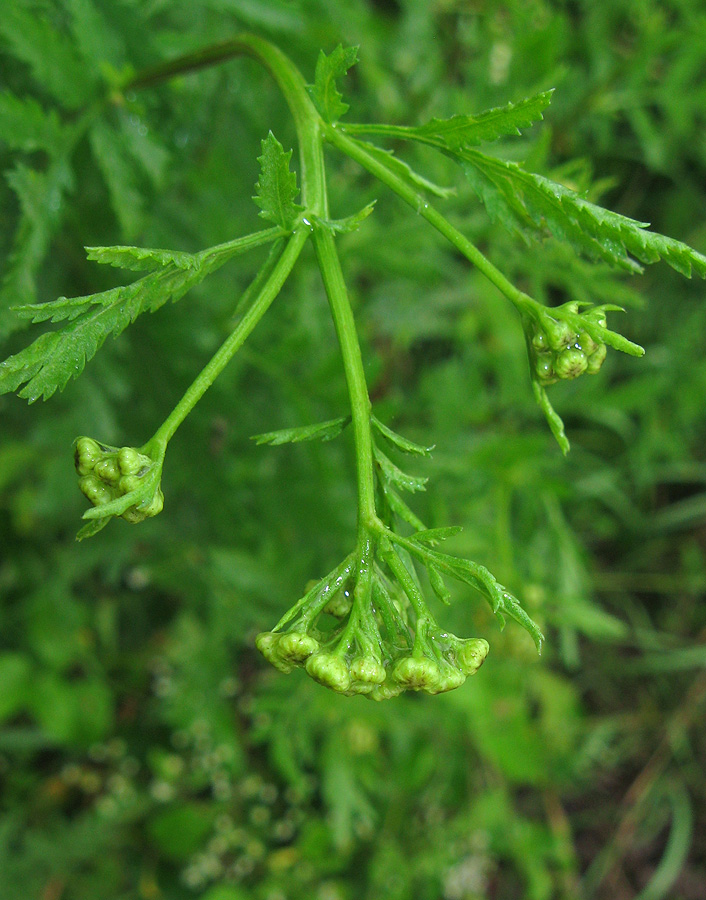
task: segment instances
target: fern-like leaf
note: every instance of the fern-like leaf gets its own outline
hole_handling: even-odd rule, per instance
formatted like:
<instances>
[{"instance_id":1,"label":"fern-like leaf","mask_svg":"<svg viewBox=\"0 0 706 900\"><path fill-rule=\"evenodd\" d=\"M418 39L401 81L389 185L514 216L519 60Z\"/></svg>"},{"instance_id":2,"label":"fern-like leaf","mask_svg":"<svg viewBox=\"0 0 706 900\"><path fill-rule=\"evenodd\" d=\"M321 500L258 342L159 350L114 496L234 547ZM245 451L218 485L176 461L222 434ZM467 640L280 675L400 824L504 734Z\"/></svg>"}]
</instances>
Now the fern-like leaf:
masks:
<instances>
[{"instance_id":1,"label":"fern-like leaf","mask_svg":"<svg viewBox=\"0 0 706 900\"><path fill-rule=\"evenodd\" d=\"M291 231L303 207L294 202L297 195L296 174L289 167L292 151L285 152L282 146L271 131L261 143L262 155L258 158L261 168L259 179L256 185L256 195L252 198L260 208L259 216L274 223L287 231Z\"/></svg>"},{"instance_id":2,"label":"fern-like leaf","mask_svg":"<svg viewBox=\"0 0 706 900\"><path fill-rule=\"evenodd\" d=\"M379 124L346 124L343 129L350 134L374 134L421 142L445 150L457 150L476 146L484 142L494 141L503 136L520 134L521 130L542 119L543 110L550 104L553 91L546 91L514 103L509 103L501 107L493 108L476 115L456 115L447 119L434 118L420 126L399 126Z\"/></svg>"},{"instance_id":3,"label":"fern-like leaf","mask_svg":"<svg viewBox=\"0 0 706 900\"><path fill-rule=\"evenodd\" d=\"M175 302L212 272L234 256L260 244L274 240L281 235L280 229L272 228L192 255L193 265L180 267L163 255L170 251L152 251L151 264L160 264L161 268L128 285L79 298L60 298L53 302L20 307L16 310L19 315L34 322L48 321L69 323L59 330L43 334L29 346L0 364L0 394L15 391L24 385L18 394L31 403L40 398L46 399L64 388L71 379L78 376L109 335L117 336L142 313L155 311L169 301ZM94 258L100 258L99 250L104 250L107 262L130 255L126 252L137 248L92 248ZM138 251L135 258L138 263L146 262L145 251ZM175 254L176 259L187 254Z\"/></svg>"},{"instance_id":4,"label":"fern-like leaf","mask_svg":"<svg viewBox=\"0 0 706 900\"><path fill-rule=\"evenodd\" d=\"M525 238L533 234L549 234L568 243L581 252L633 272L642 272L642 264L650 264L662 259L687 278L693 271L706 278L706 257L683 243L647 229L647 224L612 212L588 201L572 190L537 174L530 173L517 164L497 159L474 150L463 150L452 153L462 165L474 189L492 217L513 232Z\"/></svg>"},{"instance_id":5,"label":"fern-like leaf","mask_svg":"<svg viewBox=\"0 0 706 900\"><path fill-rule=\"evenodd\" d=\"M345 75L350 68L358 62L358 47L344 47L339 44L329 56L320 50L316 65L314 85L307 85L307 90L320 114L326 122L333 124L345 114L350 107L343 100L341 95L336 86L336 80Z\"/></svg>"}]
</instances>

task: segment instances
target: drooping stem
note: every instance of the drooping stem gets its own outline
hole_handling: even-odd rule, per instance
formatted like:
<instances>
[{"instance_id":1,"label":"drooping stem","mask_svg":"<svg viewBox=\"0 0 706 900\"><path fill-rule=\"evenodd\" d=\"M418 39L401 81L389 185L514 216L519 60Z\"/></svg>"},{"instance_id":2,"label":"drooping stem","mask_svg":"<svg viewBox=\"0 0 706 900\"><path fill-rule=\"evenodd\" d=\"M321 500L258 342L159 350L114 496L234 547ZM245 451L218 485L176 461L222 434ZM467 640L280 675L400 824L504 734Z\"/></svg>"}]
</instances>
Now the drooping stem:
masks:
<instances>
[{"instance_id":1,"label":"drooping stem","mask_svg":"<svg viewBox=\"0 0 706 900\"><path fill-rule=\"evenodd\" d=\"M371 407L354 317L352 311L333 236L326 227L316 227L314 234L314 244L341 351L350 400L356 455L358 498L358 528L360 541L377 520L374 493L373 449L371 427Z\"/></svg>"},{"instance_id":2,"label":"drooping stem","mask_svg":"<svg viewBox=\"0 0 706 900\"><path fill-rule=\"evenodd\" d=\"M174 409L146 446L157 450L164 449L176 430L243 343L258 323L278 294L291 271L309 235L309 229L302 228L294 232L272 271L257 296L234 329L192 383Z\"/></svg>"},{"instance_id":3,"label":"drooping stem","mask_svg":"<svg viewBox=\"0 0 706 900\"><path fill-rule=\"evenodd\" d=\"M467 238L442 215L418 192L365 149L361 143L349 137L338 127L327 125L324 132L326 139L344 153L355 160L362 166L396 193L435 228L513 303L520 312L532 313L536 306L536 301L515 287L495 265Z\"/></svg>"}]
</instances>

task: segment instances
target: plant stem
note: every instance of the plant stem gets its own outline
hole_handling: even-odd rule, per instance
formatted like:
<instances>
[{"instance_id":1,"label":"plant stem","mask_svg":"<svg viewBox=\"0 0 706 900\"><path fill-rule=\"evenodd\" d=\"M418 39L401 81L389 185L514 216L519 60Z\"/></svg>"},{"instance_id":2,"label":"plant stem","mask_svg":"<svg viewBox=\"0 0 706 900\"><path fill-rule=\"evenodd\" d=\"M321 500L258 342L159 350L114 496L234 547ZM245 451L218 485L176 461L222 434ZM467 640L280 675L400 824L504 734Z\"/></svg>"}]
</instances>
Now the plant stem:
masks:
<instances>
[{"instance_id":1,"label":"plant stem","mask_svg":"<svg viewBox=\"0 0 706 900\"><path fill-rule=\"evenodd\" d=\"M526 294L515 287L472 242L460 232L419 193L395 173L368 152L360 142L350 138L339 128L327 124L324 133L325 138L342 152L356 161L396 193L435 228L502 292L520 312L530 313L535 308L536 302Z\"/></svg>"},{"instance_id":2,"label":"plant stem","mask_svg":"<svg viewBox=\"0 0 706 900\"><path fill-rule=\"evenodd\" d=\"M314 244L341 351L350 400L356 455L358 498L358 530L360 543L377 520L374 493L373 449L371 427L371 406L354 318L333 236L324 225L314 230Z\"/></svg>"},{"instance_id":3,"label":"plant stem","mask_svg":"<svg viewBox=\"0 0 706 900\"><path fill-rule=\"evenodd\" d=\"M155 446L163 451L176 430L250 334L276 297L290 273L309 235L309 228L301 228L293 233L280 258L257 296L238 324L190 386L174 409L145 447Z\"/></svg>"}]
</instances>

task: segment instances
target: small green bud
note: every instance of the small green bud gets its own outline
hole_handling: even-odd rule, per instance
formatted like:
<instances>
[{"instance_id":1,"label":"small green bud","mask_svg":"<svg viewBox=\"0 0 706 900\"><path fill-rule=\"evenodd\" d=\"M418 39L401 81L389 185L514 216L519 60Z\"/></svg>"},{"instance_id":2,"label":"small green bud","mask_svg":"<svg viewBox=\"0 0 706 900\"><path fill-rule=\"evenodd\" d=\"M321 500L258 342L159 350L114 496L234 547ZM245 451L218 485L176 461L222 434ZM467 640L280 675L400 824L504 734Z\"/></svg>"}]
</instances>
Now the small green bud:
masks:
<instances>
[{"instance_id":1,"label":"small green bud","mask_svg":"<svg viewBox=\"0 0 706 900\"><path fill-rule=\"evenodd\" d=\"M463 672L468 676L475 674L483 663L489 651L489 645L486 640L478 638L471 638L469 639L459 639L456 649L456 656L458 664Z\"/></svg>"},{"instance_id":2,"label":"small green bud","mask_svg":"<svg viewBox=\"0 0 706 900\"><path fill-rule=\"evenodd\" d=\"M588 357L596 350L596 343L587 332L584 331L579 333L578 338L577 347L583 351Z\"/></svg>"},{"instance_id":3,"label":"small green bud","mask_svg":"<svg viewBox=\"0 0 706 900\"><path fill-rule=\"evenodd\" d=\"M79 488L89 501L95 506L103 505L113 499L113 495L109 487L104 484L94 475L89 474L79 479Z\"/></svg>"},{"instance_id":4,"label":"small green bud","mask_svg":"<svg viewBox=\"0 0 706 900\"><path fill-rule=\"evenodd\" d=\"M424 688L429 694L437 694L453 690L464 684L467 674L449 665L443 672L435 683Z\"/></svg>"},{"instance_id":5,"label":"small green bud","mask_svg":"<svg viewBox=\"0 0 706 900\"><path fill-rule=\"evenodd\" d=\"M382 684L373 687L373 689L365 695L370 700L381 701L394 698L400 695L404 690L403 686L396 682L391 680L387 680Z\"/></svg>"},{"instance_id":6,"label":"small green bud","mask_svg":"<svg viewBox=\"0 0 706 900\"><path fill-rule=\"evenodd\" d=\"M571 346L576 343L577 338L577 334L567 322L551 318L545 321L544 329L547 336L548 343L552 350L559 351Z\"/></svg>"},{"instance_id":7,"label":"small green bud","mask_svg":"<svg viewBox=\"0 0 706 900\"><path fill-rule=\"evenodd\" d=\"M309 657L305 667L308 674L315 680L325 686L340 693L344 693L349 690L351 682L350 672L344 660L337 656L323 652L318 652Z\"/></svg>"},{"instance_id":8,"label":"small green bud","mask_svg":"<svg viewBox=\"0 0 706 900\"><path fill-rule=\"evenodd\" d=\"M131 447L124 447L119 450L117 459L120 471L123 475L135 475L145 464L145 458L138 451Z\"/></svg>"},{"instance_id":9,"label":"small green bud","mask_svg":"<svg viewBox=\"0 0 706 900\"><path fill-rule=\"evenodd\" d=\"M541 384L545 385L553 383L557 380L552 361L551 355L547 354L543 354L536 359L535 368L535 372L538 380Z\"/></svg>"},{"instance_id":10,"label":"small green bud","mask_svg":"<svg viewBox=\"0 0 706 900\"><path fill-rule=\"evenodd\" d=\"M89 474L93 469L96 463L102 458L103 454L101 449L97 442L90 438L86 437L81 437L76 440L74 455L76 471L81 476Z\"/></svg>"},{"instance_id":11,"label":"small green bud","mask_svg":"<svg viewBox=\"0 0 706 900\"><path fill-rule=\"evenodd\" d=\"M439 667L433 660L425 658L407 657L398 661L393 668L392 676L399 684L408 689L415 690L421 690L434 685L439 681L441 675Z\"/></svg>"},{"instance_id":12,"label":"small green bud","mask_svg":"<svg viewBox=\"0 0 706 900\"><path fill-rule=\"evenodd\" d=\"M554 363L554 368L560 379L572 379L578 377L586 371L587 363L586 354L579 349L572 348L564 350L560 353Z\"/></svg>"},{"instance_id":13,"label":"small green bud","mask_svg":"<svg viewBox=\"0 0 706 900\"><path fill-rule=\"evenodd\" d=\"M256 646L265 658L269 662L276 668L286 674L292 672L293 666L281 658L279 651L279 643L282 637L280 634L272 632L264 632L257 635L255 642Z\"/></svg>"},{"instance_id":14,"label":"small green bud","mask_svg":"<svg viewBox=\"0 0 706 900\"><path fill-rule=\"evenodd\" d=\"M141 479L135 475L123 475L119 481L119 486L122 496L137 490L141 485Z\"/></svg>"},{"instance_id":15,"label":"small green bud","mask_svg":"<svg viewBox=\"0 0 706 900\"><path fill-rule=\"evenodd\" d=\"M589 357L588 356L586 371L590 374L597 374L602 366L607 354L607 346L603 343L599 343Z\"/></svg>"},{"instance_id":16,"label":"small green bud","mask_svg":"<svg viewBox=\"0 0 706 900\"><path fill-rule=\"evenodd\" d=\"M538 329L533 335L532 340L532 344L534 348L538 351L542 351L548 349L548 343L547 338L544 332Z\"/></svg>"},{"instance_id":17,"label":"small green bud","mask_svg":"<svg viewBox=\"0 0 706 900\"><path fill-rule=\"evenodd\" d=\"M385 681L386 675L384 667L375 659L363 657L359 657L352 661L350 667L350 673L352 678L357 681L367 684L376 685L380 685Z\"/></svg>"},{"instance_id":18,"label":"small green bud","mask_svg":"<svg viewBox=\"0 0 706 900\"><path fill-rule=\"evenodd\" d=\"M109 457L102 459L96 463L93 471L95 475L105 483L111 485L116 485L120 478L120 471L117 462L114 458Z\"/></svg>"},{"instance_id":19,"label":"small green bud","mask_svg":"<svg viewBox=\"0 0 706 900\"><path fill-rule=\"evenodd\" d=\"M306 659L319 649L319 644L317 640L307 634L299 632L292 632L282 635L279 644L279 654L283 659L296 665L302 664Z\"/></svg>"},{"instance_id":20,"label":"small green bud","mask_svg":"<svg viewBox=\"0 0 706 900\"><path fill-rule=\"evenodd\" d=\"M351 610L353 602L353 596L351 591L345 589L337 592L328 602L322 611L338 618L344 618Z\"/></svg>"}]
</instances>

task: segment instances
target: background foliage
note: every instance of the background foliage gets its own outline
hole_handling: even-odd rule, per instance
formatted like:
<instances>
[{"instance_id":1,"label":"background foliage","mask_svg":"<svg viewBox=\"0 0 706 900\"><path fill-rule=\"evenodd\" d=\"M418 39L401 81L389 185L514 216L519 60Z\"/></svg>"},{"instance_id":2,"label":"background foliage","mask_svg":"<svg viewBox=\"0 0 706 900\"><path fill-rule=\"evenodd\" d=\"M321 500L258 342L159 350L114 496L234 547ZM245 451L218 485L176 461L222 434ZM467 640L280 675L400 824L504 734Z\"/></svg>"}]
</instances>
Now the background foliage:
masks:
<instances>
[{"instance_id":1,"label":"background foliage","mask_svg":"<svg viewBox=\"0 0 706 900\"><path fill-rule=\"evenodd\" d=\"M149 436L226 332L237 297L260 260L237 260L176 306L142 319L98 354L80 379L45 405L2 397L0 457L0 894L5 900L114 898L479 900L487 898L701 898L706 892L704 761L706 522L706 309L702 287L661 266L634 280L574 259L552 243L528 250L490 223L462 179L445 161L416 150L430 178L459 188L447 205L454 222L537 299L561 304L567 293L629 307L621 331L648 349L642 362L612 354L599 376L550 389L572 437L572 454L562 458L532 400L521 328L510 306L432 233L352 163L332 160L332 212L343 217L377 196L376 213L341 243L376 406L399 429L438 448L423 472L433 478L417 509L426 522L466 524L453 549L486 564L520 596L550 637L544 658L537 659L528 636L512 625L500 635L485 608L457 592L448 625L489 638L492 652L481 673L458 690L436 698L404 697L385 705L331 695L300 673L277 674L253 650L253 635L274 622L310 579L328 570L347 545L356 520L352 455L346 441L272 448L254 446L249 435L336 416L346 407L343 378L318 273L306 253L279 301L172 442L164 475L165 513L133 529L119 521L80 547L73 539L84 504L72 476L71 441L91 433L112 444L138 444ZM81 131L82 112L127 67L137 69L251 28L281 43L311 78L318 49L359 43L361 60L346 84L354 119L407 123L501 104L556 87L545 122L503 148L542 172L701 250L706 250L705 12L699 0L462 2L458 0L201 0L11 0L0 18L1 253L0 330L8 353L24 344L9 305L97 291L121 282L120 275L85 261L82 246L132 242L194 251L256 228L253 192L261 140L272 126L287 149L295 140L281 100L266 73L246 59L123 99Z\"/></svg>"}]
</instances>

